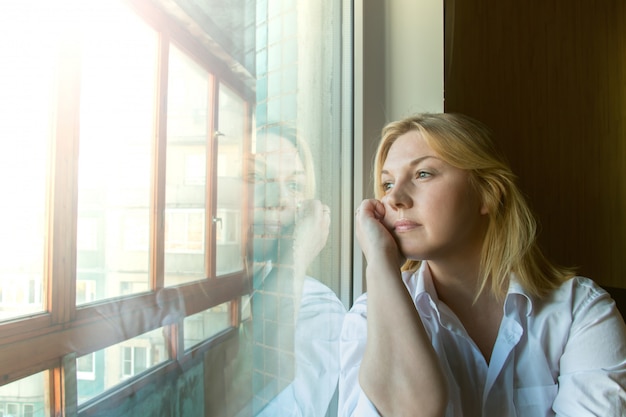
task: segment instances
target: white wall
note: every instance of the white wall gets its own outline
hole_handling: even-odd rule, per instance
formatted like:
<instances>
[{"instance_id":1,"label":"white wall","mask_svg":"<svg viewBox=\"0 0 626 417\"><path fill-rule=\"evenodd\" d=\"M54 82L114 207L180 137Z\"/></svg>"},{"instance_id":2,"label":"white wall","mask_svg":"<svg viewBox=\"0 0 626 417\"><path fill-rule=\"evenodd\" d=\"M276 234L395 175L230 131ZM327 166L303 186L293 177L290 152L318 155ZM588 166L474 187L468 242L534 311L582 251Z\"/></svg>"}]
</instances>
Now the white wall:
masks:
<instances>
[{"instance_id":1,"label":"white wall","mask_svg":"<svg viewBox=\"0 0 626 417\"><path fill-rule=\"evenodd\" d=\"M354 138L354 206L372 195L372 183L371 178L372 162L381 129L388 122L419 112L443 112L444 100L444 13L443 0L355 0L354 5ZM360 249L354 238L353 299L363 292L364 265Z\"/></svg>"},{"instance_id":2,"label":"white wall","mask_svg":"<svg viewBox=\"0 0 626 417\"><path fill-rule=\"evenodd\" d=\"M399 119L418 112L443 112L444 76L444 37L443 0L386 0L385 56L386 72L385 80L386 84L385 106L389 121Z\"/></svg>"}]
</instances>

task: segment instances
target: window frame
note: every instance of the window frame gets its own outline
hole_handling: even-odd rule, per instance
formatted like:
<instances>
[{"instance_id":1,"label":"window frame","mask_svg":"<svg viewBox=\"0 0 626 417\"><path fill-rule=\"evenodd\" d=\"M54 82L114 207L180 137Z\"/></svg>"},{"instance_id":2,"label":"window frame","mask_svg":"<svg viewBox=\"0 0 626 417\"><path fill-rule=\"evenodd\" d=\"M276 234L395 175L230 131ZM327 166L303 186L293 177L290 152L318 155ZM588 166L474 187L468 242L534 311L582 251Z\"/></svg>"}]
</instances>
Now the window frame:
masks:
<instances>
[{"instance_id":1,"label":"window frame","mask_svg":"<svg viewBox=\"0 0 626 417\"><path fill-rule=\"evenodd\" d=\"M153 173L150 238L150 290L145 293L118 297L76 306L78 170L80 80L79 37L74 35L75 28L66 28L58 54L59 62L64 62L64 70L57 69L54 130L50 140L51 144L46 224L47 236L44 261L44 280L42 294L45 299L43 312L0 322L0 366L3 385L45 370L51 415L65 415L64 409L77 409L72 399L64 398L65 386L75 386L77 380L76 357L89 354L158 328L147 324L164 314L159 304L184 300L184 315L178 323L171 324L168 340L169 360L130 382L132 386L121 387L113 396L123 396L157 377L178 368L177 362L199 360L200 354L225 338L233 336L241 320L241 296L250 293L245 265L241 271L217 277L215 273L216 235L214 222L208 220L215 216L217 208L216 135L208 134L207 150L206 241L205 251L210 268L204 279L177 286L177 292L165 292L165 297L157 301L157 294L164 286L164 261L165 171L167 99L167 68L170 42L174 43L210 74L212 113L209 133L218 131L219 85L225 84L245 101L246 120L252 120L254 96L251 81L237 74L200 40L193 36L170 16L147 2L139 0L126 0L127 5L159 33L159 52L156 120L153 162ZM184 318L219 305L230 301L230 328L185 351L182 335ZM81 414L89 415L89 408L98 409L99 398L80 406ZM247 224L249 189L241 205L243 225ZM244 152L251 147L251 125L245 125ZM125 328L124 336L106 331L112 327ZM242 242L246 228L241 226Z\"/></svg>"}]
</instances>

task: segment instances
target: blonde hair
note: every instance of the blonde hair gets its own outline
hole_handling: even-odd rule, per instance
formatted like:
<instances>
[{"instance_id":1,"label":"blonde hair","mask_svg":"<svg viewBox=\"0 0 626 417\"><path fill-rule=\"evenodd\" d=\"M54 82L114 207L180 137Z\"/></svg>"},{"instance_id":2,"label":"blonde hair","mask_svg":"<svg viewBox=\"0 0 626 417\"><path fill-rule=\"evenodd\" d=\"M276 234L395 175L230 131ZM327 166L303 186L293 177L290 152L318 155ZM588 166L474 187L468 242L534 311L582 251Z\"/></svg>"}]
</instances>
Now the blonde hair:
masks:
<instances>
[{"instance_id":1,"label":"blonde hair","mask_svg":"<svg viewBox=\"0 0 626 417\"><path fill-rule=\"evenodd\" d=\"M418 131L430 147L446 162L453 166L470 172L470 182L477 189L488 212L489 220L481 255L481 277L476 297L489 287L491 293L500 299L506 295L510 274L514 273L518 281L527 292L533 296L542 297L564 280L574 275L574 270L555 265L544 256L536 242L537 224L534 216L516 184L516 178L502 154L497 150L491 138L491 132L485 125L469 117L460 114L443 113L439 114L421 114L390 123L383 128L381 141L376 154L374 170L375 197L379 199L384 195L381 179L382 168L391 146L399 136L411 131ZM403 270L416 270L421 261L408 260L403 266Z\"/></svg>"}]
</instances>

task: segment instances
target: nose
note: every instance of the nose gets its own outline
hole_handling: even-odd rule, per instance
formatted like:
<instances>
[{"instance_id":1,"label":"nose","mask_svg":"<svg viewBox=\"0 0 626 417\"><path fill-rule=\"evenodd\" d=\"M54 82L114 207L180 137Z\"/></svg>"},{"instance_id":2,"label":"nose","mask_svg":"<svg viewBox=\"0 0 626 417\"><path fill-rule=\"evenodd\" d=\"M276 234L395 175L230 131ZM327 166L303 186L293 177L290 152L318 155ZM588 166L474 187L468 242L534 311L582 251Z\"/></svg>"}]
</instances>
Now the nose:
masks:
<instances>
[{"instance_id":1,"label":"nose","mask_svg":"<svg viewBox=\"0 0 626 417\"><path fill-rule=\"evenodd\" d=\"M391 208L394 210L407 209L413 207L413 200L408 188L411 184L406 184L402 181L397 181L394 185L387 193L383 198L383 202L387 204Z\"/></svg>"}]
</instances>

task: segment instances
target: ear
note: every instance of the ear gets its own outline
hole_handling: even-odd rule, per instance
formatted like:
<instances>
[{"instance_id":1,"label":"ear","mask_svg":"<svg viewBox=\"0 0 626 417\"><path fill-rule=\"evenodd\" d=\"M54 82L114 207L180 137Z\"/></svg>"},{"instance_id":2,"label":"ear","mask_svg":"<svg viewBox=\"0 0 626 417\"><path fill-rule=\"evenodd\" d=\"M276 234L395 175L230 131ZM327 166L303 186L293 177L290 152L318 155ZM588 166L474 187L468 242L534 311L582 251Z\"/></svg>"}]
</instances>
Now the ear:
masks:
<instances>
[{"instance_id":1,"label":"ear","mask_svg":"<svg viewBox=\"0 0 626 417\"><path fill-rule=\"evenodd\" d=\"M490 213L490 207L494 209L494 210L498 210L498 208L502 203L502 199L504 194L504 190L500 186L499 184L488 181L486 185L487 187L482 194L482 201L481 205L480 210L481 215L486 215Z\"/></svg>"},{"instance_id":2,"label":"ear","mask_svg":"<svg viewBox=\"0 0 626 417\"><path fill-rule=\"evenodd\" d=\"M478 197L480 205L480 214L485 215L489 214L489 201L493 196L493 186L488 182L479 177L474 175L469 175L469 182L476 196Z\"/></svg>"},{"instance_id":3,"label":"ear","mask_svg":"<svg viewBox=\"0 0 626 417\"><path fill-rule=\"evenodd\" d=\"M480 214L489 214L491 210L498 211L503 202L505 192L503 187L498 183L489 181L487 185L489 186L489 191L483 200L483 203L480 209Z\"/></svg>"}]
</instances>

